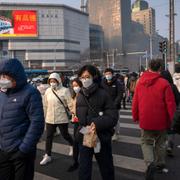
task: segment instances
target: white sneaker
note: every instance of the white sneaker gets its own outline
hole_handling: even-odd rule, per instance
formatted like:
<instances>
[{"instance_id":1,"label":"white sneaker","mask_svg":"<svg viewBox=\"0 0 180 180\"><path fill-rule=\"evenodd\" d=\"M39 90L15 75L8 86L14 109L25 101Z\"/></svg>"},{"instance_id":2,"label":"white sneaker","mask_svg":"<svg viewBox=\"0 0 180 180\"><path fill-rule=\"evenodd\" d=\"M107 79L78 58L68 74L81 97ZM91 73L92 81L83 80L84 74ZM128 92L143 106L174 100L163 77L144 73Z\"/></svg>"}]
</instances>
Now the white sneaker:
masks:
<instances>
[{"instance_id":1,"label":"white sneaker","mask_svg":"<svg viewBox=\"0 0 180 180\"><path fill-rule=\"evenodd\" d=\"M43 157L42 162L41 160L40 165L45 165L50 162L52 161L52 159L50 155L49 157L46 153Z\"/></svg>"},{"instance_id":2,"label":"white sneaker","mask_svg":"<svg viewBox=\"0 0 180 180\"><path fill-rule=\"evenodd\" d=\"M69 156L72 156L73 154L73 147L71 146L70 145Z\"/></svg>"},{"instance_id":3,"label":"white sneaker","mask_svg":"<svg viewBox=\"0 0 180 180\"><path fill-rule=\"evenodd\" d=\"M115 133L112 137L112 141L117 141L118 139L117 133L116 135Z\"/></svg>"}]
</instances>

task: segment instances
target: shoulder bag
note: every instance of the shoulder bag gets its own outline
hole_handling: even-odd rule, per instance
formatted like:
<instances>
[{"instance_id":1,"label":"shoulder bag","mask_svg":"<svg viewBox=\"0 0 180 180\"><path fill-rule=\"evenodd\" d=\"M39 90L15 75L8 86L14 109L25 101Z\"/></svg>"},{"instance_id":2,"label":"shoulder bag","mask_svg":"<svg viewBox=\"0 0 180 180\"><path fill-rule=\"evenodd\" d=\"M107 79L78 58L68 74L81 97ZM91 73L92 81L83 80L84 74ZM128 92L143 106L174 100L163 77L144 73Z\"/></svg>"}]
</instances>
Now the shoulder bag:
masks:
<instances>
[{"instance_id":1,"label":"shoulder bag","mask_svg":"<svg viewBox=\"0 0 180 180\"><path fill-rule=\"evenodd\" d=\"M66 107L63 102L60 98L54 91L53 89L52 91L54 94L56 96L63 106L67 115L68 119L72 119L72 114L69 109L67 105Z\"/></svg>"}]
</instances>

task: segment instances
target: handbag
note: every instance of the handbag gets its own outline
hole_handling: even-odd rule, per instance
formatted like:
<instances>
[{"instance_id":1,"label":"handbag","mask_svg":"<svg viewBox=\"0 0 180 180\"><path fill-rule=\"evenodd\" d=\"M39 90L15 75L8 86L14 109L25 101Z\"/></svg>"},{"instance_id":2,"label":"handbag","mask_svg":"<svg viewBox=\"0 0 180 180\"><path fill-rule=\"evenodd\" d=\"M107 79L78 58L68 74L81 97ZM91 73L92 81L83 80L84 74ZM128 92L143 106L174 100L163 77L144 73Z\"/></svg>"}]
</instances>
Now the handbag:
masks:
<instances>
[{"instance_id":1,"label":"handbag","mask_svg":"<svg viewBox=\"0 0 180 180\"><path fill-rule=\"evenodd\" d=\"M70 121L72 118L72 114L69 109L67 105L66 107L63 102L57 94L52 90L52 91L54 94L56 96L63 106L65 110L67 116Z\"/></svg>"},{"instance_id":2,"label":"handbag","mask_svg":"<svg viewBox=\"0 0 180 180\"><path fill-rule=\"evenodd\" d=\"M84 133L83 141L83 145L87 147L92 148L96 147L97 143L97 134L95 128L94 130L89 132L85 134Z\"/></svg>"},{"instance_id":3,"label":"handbag","mask_svg":"<svg viewBox=\"0 0 180 180\"><path fill-rule=\"evenodd\" d=\"M89 133L84 134L83 139L83 145L87 147L92 148L96 147L97 143L97 137L98 139L96 129L92 130L94 131L87 132ZM87 98L83 95L85 101L88 106L93 112L99 116L100 116L98 112L91 106Z\"/></svg>"}]
</instances>

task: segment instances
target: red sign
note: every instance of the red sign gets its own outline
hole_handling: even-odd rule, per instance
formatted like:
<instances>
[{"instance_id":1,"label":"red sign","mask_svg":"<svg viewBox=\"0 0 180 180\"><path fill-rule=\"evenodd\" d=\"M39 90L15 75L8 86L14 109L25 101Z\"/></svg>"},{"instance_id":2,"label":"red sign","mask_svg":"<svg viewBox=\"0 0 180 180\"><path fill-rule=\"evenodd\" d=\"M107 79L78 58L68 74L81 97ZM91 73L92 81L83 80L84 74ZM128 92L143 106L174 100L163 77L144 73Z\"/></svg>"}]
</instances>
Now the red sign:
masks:
<instances>
[{"instance_id":1,"label":"red sign","mask_svg":"<svg viewBox=\"0 0 180 180\"><path fill-rule=\"evenodd\" d=\"M11 10L13 11L7 10L0 10L0 37L8 37L6 38L13 37L37 37L38 28L37 25L37 12L32 10Z\"/></svg>"},{"instance_id":2,"label":"red sign","mask_svg":"<svg viewBox=\"0 0 180 180\"><path fill-rule=\"evenodd\" d=\"M18 11L13 11L12 16L13 16L14 24L14 34L18 35L22 35L35 36L37 35L37 19L36 12L34 11L24 11L16 10Z\"/></svg>"}]
</instances>

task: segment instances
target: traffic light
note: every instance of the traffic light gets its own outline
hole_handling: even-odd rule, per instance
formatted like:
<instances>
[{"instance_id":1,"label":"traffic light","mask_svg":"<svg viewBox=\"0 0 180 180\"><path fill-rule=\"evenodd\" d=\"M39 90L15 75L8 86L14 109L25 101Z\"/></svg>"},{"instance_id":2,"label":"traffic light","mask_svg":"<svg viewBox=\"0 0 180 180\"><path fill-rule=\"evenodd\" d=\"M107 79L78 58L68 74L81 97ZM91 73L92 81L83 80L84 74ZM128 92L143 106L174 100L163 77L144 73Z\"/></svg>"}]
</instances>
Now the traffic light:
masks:
<instances>
[{"instance_id":1,"label":"traffic light","mask_svg":"<svg viewBox=\"0 0 180 180\"><path fill-rule=\"evenodd\" d=\"M159 42L159 51L163 53L166 53L167 51L167 41L162 41L164 42Z\"/></svg>"},{"instance_id":2,"label":"traffic light","mask_svg":"<svg viewBox=\"0 0 180 180\"><path fill-rule=\"evenodd\" d=\"M167 51L167 41L163 41L163 52L166 53Z\"/></svg>"},{"instance_id":3,"label":"traffic light","mask_svg":"<svg viewBox=\"0 0 180 180\"><path fill-rule=\"evenodd\" d=\"M163 52L163 42L159 42L159 51L162 52Z\"/></svg>"}]
</instances>

